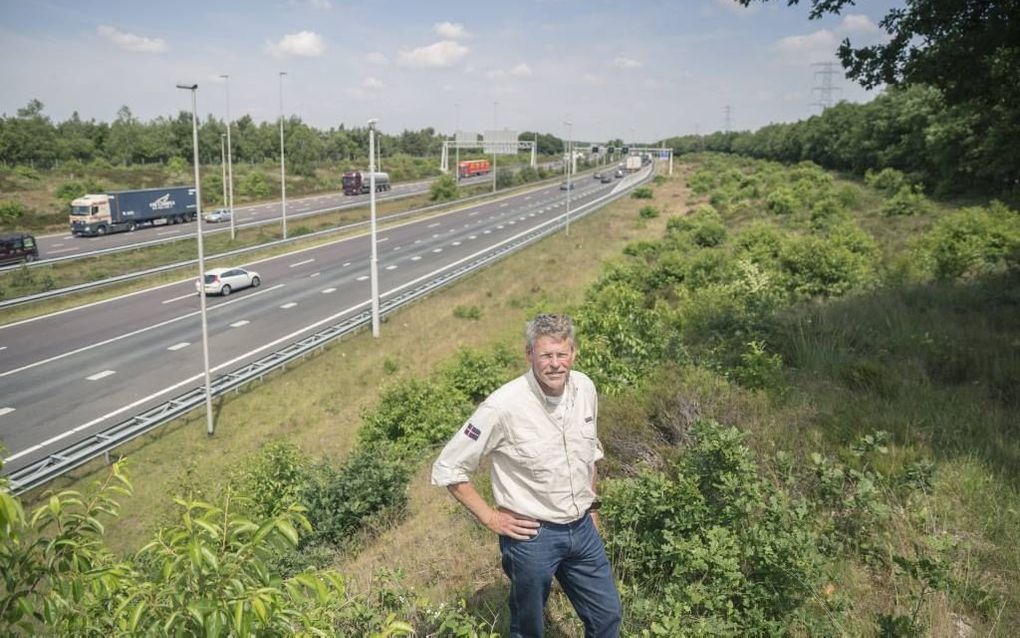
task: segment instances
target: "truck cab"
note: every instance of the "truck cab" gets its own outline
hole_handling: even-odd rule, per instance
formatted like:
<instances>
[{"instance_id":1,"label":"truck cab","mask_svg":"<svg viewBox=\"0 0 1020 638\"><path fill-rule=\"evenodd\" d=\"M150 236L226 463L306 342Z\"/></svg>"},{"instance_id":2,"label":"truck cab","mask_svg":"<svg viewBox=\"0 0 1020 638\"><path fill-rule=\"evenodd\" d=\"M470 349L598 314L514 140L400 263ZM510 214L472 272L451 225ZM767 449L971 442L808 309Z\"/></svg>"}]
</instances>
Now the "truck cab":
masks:
<instances>
[{"instance_id":1,"label":"truck cab","mask_svg":"<svg viewBox=\"0 0 1020 638\"><path fill-rule=\"evenodd\" d=\"M112 225L112 220L110 206L110 196L103 194L87 194L71 201L70 226L71 234L78 235L106 234Z\"/></svg>"}]
</instances>

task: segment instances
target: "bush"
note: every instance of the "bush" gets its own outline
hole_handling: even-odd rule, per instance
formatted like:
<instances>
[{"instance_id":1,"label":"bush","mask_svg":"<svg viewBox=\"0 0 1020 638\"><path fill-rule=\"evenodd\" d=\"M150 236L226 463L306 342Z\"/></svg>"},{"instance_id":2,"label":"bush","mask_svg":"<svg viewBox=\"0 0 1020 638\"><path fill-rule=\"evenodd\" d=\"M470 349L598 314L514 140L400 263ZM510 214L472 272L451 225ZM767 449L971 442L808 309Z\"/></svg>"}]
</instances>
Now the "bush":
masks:
<instances>
[{"instance_id":1,"label":"bush","mask_svg":"<svg viewBox=\"0 0 1020 638\"><path fill-rule=\"evenodd\" d=\"M867 170L865 176L865 183L869 186L877 190L890 194L898 193L905 187L910 187L910 183L902 172L891 168L886 168L876 173L870 169Z\"/></svg>"},{"instance_id":2,"label":"bush","mask_svg":"<svg viewBox=\"0 0 1020 638\"><path fill-rule=\"evenodd\" d=\"M0 201L0 225L8 226L12 226L17 222L22 219L27 211L26 207L20 202L8 200Z\"/></svg>"},{"instance_id":3,"label":"bush","mask_svg":"<svg viewBox=\"0 0 1020 638\"><path fill-rule=\"evenodd\" d=\"M251 171L237 182L237 190L241 196L249 198L261 198L268 197L272 191L264 175L257 171Z\"/></svg>"},{"instance_id":4,"label":"bush","mask_svg":"<svg viewBox=\"0 0 1020 638\"><path fill-rule=\"evenodd\" d=\"M441 202L454 200L459 197L459 192L455 178L453 175L446 174L435 180L430 187L429 196L430 201Z\"/></svg>"},{"instance_id":5,"label":"bush","mask_svg":"<svg viewBox=\"0 0 1020 638\"><path fill-rule=\"evenodd\" d=\"M178 156L174 156L169 159L166 166L168 171L172 173L184 173L189 170L190 166L188 161Z\"/></svg>"},{"instance_id":6,"label":"bush","mask_svg":"<svg viewBox=\"0 0 1020 638\"><path fill-rule=\"evenodd\" d=\"M497 188L508 188L514 185L515 181L514 171L512 169L500 167L496 169L496 182Z\"/></svg>"},{"instance_id":7,"label":"bush","mask_svg":"<svg viewBox=\"0 0 1020 638\"><path fill-rule=\"evenodd\" d=\"M386 441L400 445L411 450L421 450L438 443L445 442L470 414L473 406L466 396L453 387L437 381L413 379L390 387L382 392L378 406L363 415L363 425L359 432L360 439L367 443Z\"/></svg>"},{"instance_id":8,"label":"bush","mask_svg":"<svg viewBox=\"0 0 1020 638\"><path fill-rule=\"evenodd\" d=\"M228 479L228 485L244 502L241 507L254 518L263 519L277 516L285 512L291 505L298 503L310 478L311 461L296 445L286 442L278 441L265 443L256 454L236 465Z\"/></svg>"},{"instance_id":9,"label":"bush","mask_svg":"<svg viewBox=\"0 0 1020 638\"><path fill-rule=\"evenodd\" d=\"M512 355L506 348L498 348L488 353L468 348L458 349L455 359L440 368L440 377L443 383L452 387L475 403L480 402L492 392L515 376L514 367L521 359Z\"/></svg>"},{"instance_id":10,"label":"bush","mask_svg":"<svg viewBox=\"0 0 1020 638\"><path fill-rule=\"evenodd\" d=\"M653 196L653 190L649 187L638 187L631 193L631 197L635 199L651 199Z\"/></svg>"},{"instance_id":11,"label":"bush","mask_svg":"<svg viewBox=\"0 0 1020 638\"><path fill-rule=\"evenodd\" d=\"M726 227L717 211L710 204L700 204L689 215L671 218L667 223L667 233L671 240L678 241L689 241L699 247L714 247L720 245L726 237Z\"/></svg>"},{"instance_id":12,"label":"bush","mask_svg":"<svg viewBox=\"0 0 1020 638\"><path fill-rule=\"evenodd\" d=\"M766 209L772 213L778 215L789 215L793 213L798 206L798 202L792 191L788 188L784 187L780 187L770 192L765 201Z\"/></svg>"},{"instance_id":13,"label":"bush","mask_svg":"<svg viewBox=\"0 0 1020 638\"><path fill-rule=\"evenodd\" d=\"M479 320L481 317L481 309L477 306L469 306L457 305L453 311L453 315L455 318L471 320Z\"/></svg>"},{"instance_id":14,"label":"bush","mask_svg":"<svg viewBox=\"0 0 1020 638\"><path fill-rule=\"evenodd\" d=\"M920 215L928 212L929 207L926 199L918 188L907 185L899 189L893 197L882 203L881 210L882 214L887 217L914 215Z\"/></svg>"},{"instance_id":15,"label":"bush","mask_svg":"<svg viewBox=\"0 0 1020 638\"><path fill-rule=\"evenodd\" d=\"M643 206L639 212L639 216L644 219L651 219L659 217L659 211L655 208L651 206Z\"/></svg>"},{"instance_id":16,"label":"bush","mask_svg":"<svg viewBox=\"0 0 1020 638\"><path fill-rule=\"evenodd\" d=\"M854 290L863 290L876 282L878 276L875 267L878 250L873 240L864 232L849 224L841 227L826 238L814 236L793 237L785 241L780 256L780 266L786 278L788 291L796 295L805 297L838 296Z\"/></svg>"},{"instance_id":17,"label":"bush","mask_svg":"<svg viewBox=\"0 0 1020 638\"><path fill-rule=\"evenodd\" d=\"M73 200L86 194L90 194L105 193L105 188L94 180L90 178L83 180L66 182L62 184L57 188L55 193L57 198L68 204Z\"/></svg>"},{"instance_id":18,"label":"bush","mask_svg":"<svg viewBox=\"0 0 1020 638\"><path fill-rule=\"evenodd\" d=\"M986 207L967 208L938 220L929 232L917 243L916 250L932 274L939 280L950 280L1013 268L1020 264L1020 215L998 202Z\"/></svg>"},{"instance_id":19,"label":"bush","mask_svg":"<svg viewBox=\"0 0 1020 638\"><path fill-rule=\"evenodd\" d=\"M657 186L659 186L663 185L666 181L666 176L662 175L656 175L653 179L653 183Z\"/></svg>"},{"instance_id":20,"label":"bush","mask_svg":"<svg viewBox=\"0 0 1020 638\"><path fill-rule=\"evenodd\" d=\"M642 471L636 478L605 480L602 488L606 546L624 580L625 606L631 610L629 621L639 627L653 627L659 635L725 634L732 635L779 635L799 613L820 580L820 554L805 511L764 477L737 430L704 421L693 425L693 444L667 472Z\"/></svg>"}]
</instances>

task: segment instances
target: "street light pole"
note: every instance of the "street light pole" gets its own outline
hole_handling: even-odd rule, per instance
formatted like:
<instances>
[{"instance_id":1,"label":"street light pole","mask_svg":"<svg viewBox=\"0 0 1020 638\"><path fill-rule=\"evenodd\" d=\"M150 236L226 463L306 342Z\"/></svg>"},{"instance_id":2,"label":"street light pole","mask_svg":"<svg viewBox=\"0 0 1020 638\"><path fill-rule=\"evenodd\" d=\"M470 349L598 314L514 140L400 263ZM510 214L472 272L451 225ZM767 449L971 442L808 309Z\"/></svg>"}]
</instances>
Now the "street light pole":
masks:
<instances>
[{"instance_id":1,"label":"street light pole","mask_svg":"<svg viewBox=\"0 0 1020 638\"><path fill-rule=\"evenodd\" d=\"M229 74L219 76L225 80L226 94L227 162L227 189L229 200L228 208L230 213L230 219L231 239L236 239L236 230L234 216L233 180L232 171L232 153L231 134L232 122L230 118Z\"/></svg>"},{"instance_id":2,"label":"street light pole","mask_svg":"<svg viewBox=\"0 0 1020 638\"><path fill-rule=\"evenodd\" d=\"M460 112L460 104L455 102L456 116L456 128L454 138L456 160L455 158L455 183L459 184L460 179L459 168L459 142L457 141L459 132Z\"/></svg>"},{"instance_id":3,"label":"street light pole","mask_svg":"<svg viewBox=\"0 0 1020 638\"><path fill-rule=\"evenodd\" d=\"M570 211L570 197L572 185L571 177L573 164L572 139L572 122L566 120L564 123L568 129L568 144L567 182L566 199L566 212L565 235L569 237Z\"/></svg>"},{"instance_id":4,"label":"street light pole","mask_svg":"<svg viewBox=\"0 0 1020 638\"><path fill-rule=\"evenodd\" d=\"M376 207L375 156L375 125L377 120L371 118L368 122L369 130L369 151L370 197L371 256L370 263L372 324L372 334L374 338L378 338L380 333L379 320L379 298L378 275L377 240Z\"/></svg>"},{"instance_id":5,"label":"street light pole","mask_svg":"<svg viewBox=\"0 0 1020 638\"><path fill-rule=\"evenodd\" d=\"M279 72L279 86L280 116L280 153L281 175L281 192L282 214L282 235L283 239L287 239L286 198L285 166L284 133L283 91L283 79L287 72Z\"/></svg>"},{"instance_id":6,"label":"street light pole","mask_svg":"<svg viewBox=\"0 0 1020 638\"><path fill-rule=\"evenodd\" d=\"M225 153L225 134L221 134L221 160L222 182L222 194L223 206L226 208L227 204L226 166Z\"/></svg>"},{"instance_id":7,"label":"street light pole","mask_svg":"<svg viewBox=\"0 0 1020 638\"><path fill-rule=\"evenodd\" d=\"M204 292L205 273L204 262L202 204L199 169L198 137L197 126L197 84L184 85L179 83L176 88L191 91L192 103L193 147L193 156L195 187L197 228L198 261L199 267L199 290L205 388L205 398L207 417L207 434L212 437L214 430L213 415L211 397L211 381L208 340L207 311L206 296Z\"/></svg>"},{"instance_id":8,"label":"street light pole","mask_svg":"<svg viewBox=\"0 0 1020 638\"><path fill-rule=\"evenodd\" d=\"M495 193L497 189L497 158L495 140L493 140L493 164L492 168L493 178L493 193ZM499 103L498 101L494 101L494 119L493 132L495 133L498 125L497 110Z\"/></svg>"}]
</instances>

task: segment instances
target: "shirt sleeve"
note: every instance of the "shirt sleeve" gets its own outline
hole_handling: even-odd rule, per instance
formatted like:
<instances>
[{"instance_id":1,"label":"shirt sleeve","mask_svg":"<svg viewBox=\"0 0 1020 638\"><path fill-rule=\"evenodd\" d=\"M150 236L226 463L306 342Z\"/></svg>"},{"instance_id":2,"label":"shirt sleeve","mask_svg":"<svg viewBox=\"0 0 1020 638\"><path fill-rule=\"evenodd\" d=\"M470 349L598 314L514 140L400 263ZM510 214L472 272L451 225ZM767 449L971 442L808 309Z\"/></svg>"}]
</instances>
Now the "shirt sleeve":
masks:
<instances>
[{"instance_id":1,"label":"shirt sleeve","mask_svg":"<svg viewBox=\"0 0 1020 638\"><path fill-rule=\"evenodd\" d=\"M604 456L604 449L598 434L598 395L593 386L592 389L593 394L594 416L594 421L596 429L595 448L595 453L593 461L601 460Z\"/></svg>"},{"instance_id":2,"label":"shirt sleeve","mask_svg":"<svg viewBox=\"0 0 1020 638\"><path fill-rule=\"evenodd\" d=\"M504 439L504 430L499 412L490 405L483 403L460 429L452 437L433 464L431 482L437 486L446 486L468 481L470 474L476 470L482 458L501 445Z\"/></svg>"}]
</instances>

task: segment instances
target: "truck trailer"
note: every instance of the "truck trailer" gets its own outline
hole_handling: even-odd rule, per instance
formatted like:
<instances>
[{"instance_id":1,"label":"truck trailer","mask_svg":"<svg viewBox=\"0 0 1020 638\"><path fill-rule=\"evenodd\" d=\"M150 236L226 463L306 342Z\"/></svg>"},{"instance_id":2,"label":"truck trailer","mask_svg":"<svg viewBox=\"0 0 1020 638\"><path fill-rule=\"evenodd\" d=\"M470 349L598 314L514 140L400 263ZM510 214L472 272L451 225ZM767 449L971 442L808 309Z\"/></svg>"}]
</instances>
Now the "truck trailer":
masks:
<instances>
[{"instance_id":1,"label":"truck trailer","mask_svg":"<svg viewBox=\"0 0 1020 638\"><path fill-rule=\"evenodd\" d=\"M369 193L371 189L371 173L367 171L348 171L343 174L342 181L342 188L345 195L356 195ZM375 172L375 188L377 192L390 190L391 186L388 174L384 172Z\"/></svg>"},{"instance_id":2,"label":"truck trailer","mask_svg":"<svg viewBox=\"0 0 1020 638\"><path fill-rule=\"evenodd\" d=\"M73 235L89 236L102 235L109 233L131 231L142 225L151 225L162 219L167 225L194 221L197 215L196 190L194 186L175 186L171 187L116 192L108 194L87 194L71 201L70 230Z\"/></svg>"},{"instance_id":3,"label":"truck trailer","mask_svg":"<svg viewBox=\"0 0 1020 638\"><path fill-rule=\"evenodd\" d=\"M483 175L490 173L490 162L486 159L478 160L465 160L458 163L458 174L460 179Z\"/></svg>"},{"instance_id":4,"label":"truck trailer","mask_svg":"<svg viewBox=\"0 0 1020 638\"><path fill-rule=\"evenodd\" d=\"M626 170L630 172L636 171L641 169L642 165L642 158L638 155L631 155L626 158Z\"/></svg>"}]
</instances>

